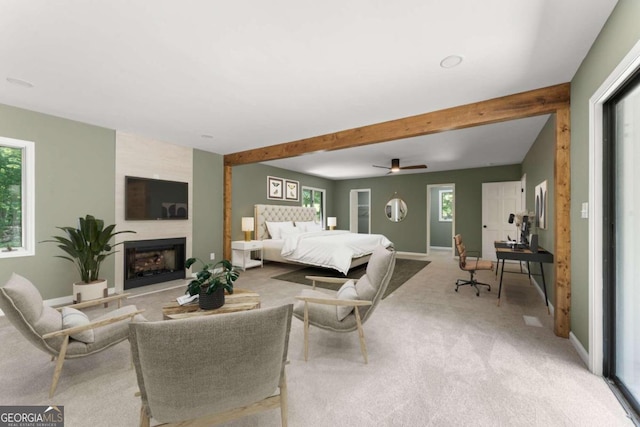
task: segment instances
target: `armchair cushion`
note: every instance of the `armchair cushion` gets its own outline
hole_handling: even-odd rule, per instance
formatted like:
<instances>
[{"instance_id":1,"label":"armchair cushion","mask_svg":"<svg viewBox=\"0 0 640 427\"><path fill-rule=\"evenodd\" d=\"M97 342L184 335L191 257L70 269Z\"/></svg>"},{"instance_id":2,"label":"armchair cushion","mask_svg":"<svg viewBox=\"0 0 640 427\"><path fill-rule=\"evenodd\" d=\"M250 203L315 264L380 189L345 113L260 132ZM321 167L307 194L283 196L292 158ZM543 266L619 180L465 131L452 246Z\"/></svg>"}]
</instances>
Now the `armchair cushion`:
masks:
<instances>
[{"instance_id":1,"label":"armchair cushion","mask_svg":"<svg viewBox=\"0 0 640 427\"><path fill-rule=\"evenodd\" d=\"M79 357L98 352L123 341L129 338L129 319L94 328L94 342L86 343L75 340L70 340L67 351L67 358ZM136 305L128 305L109 312L93 319L92 322L96 322L102 320L133 312L137 310ZM133 321L144 322L147 320L140 314L133 317Z\"/></svg>"},{"instance_id":2,"label":"armchair cushion","mask_svg":"<svg viewBox=\"0 0 640 427\"><path fill-rule=\"evenodd\" d=\"M37 288L27 279L17 274L13 273L9 280L3 288L3 290L7 298L10 299L15 307L29 324L34 324L41 316L43 309L43 300Z\"/></svg>"},{"instance_id":3,"label":"armchair cushion","mask_svg":"<svg viewBox=\"0 0 640 427\"><path fill-rule=\"evenodd\" d=\"M21 334L37 347L50 354L56 354L63 341L63 337L57 337L46 340L42 340L42 335L62 329L62 316L58 311L48 306L44 306L42 298L36 287L27 279L17 274L13 273L7 283L0 288L0 307L11 322Z\"/></svg>"},{"instance_id":4,"label":"armchair cushion","mask_svg":"<svg viewBox=\"0 0 640 427\"><path fill-rule=\"evenodd\" d=\"M355 315L349 315L339 322L336 312L336 306L324 304L308 303L309 317L309 324L338 332L346 332L356 330L357 327ZM330 294L316 290L304 289L300 295L301 297L324 298L333 298ZM305 303L302 301L297 301L293 310L293 315L299 319L304 320L304 307ZM360 309L367 308L362 306Z\"/></svg>"},{"instance_id":5,"label":"armchair cushion","mask_svg":"<svg viewBox=\"0 0 640 427\"><path fill-rule=\"evenodd\" d=\"M366 273L356 282L355 287L360 300L364 300L373 301L376 294L377 290L372 284Z\"/></svg>"},{"instance_id":6,"label":"armchair cushion","mask_svg":"<svg viewBox=\"0 0 640 427\"><path fill-rule=\"evenodd\" d=\"M86 314L76 309L69 307L62 307L62 325L64 329L80 326L88 325L90 321ZM94 329L87 330L70 335L70 338L87 343L91 343L95 341L94 333Z\"/></svg>"},{"instance_id":7,"label":"armchair cushion","mask_svg":"<svg viewBox=\"0 0 640 427\"><path fill-rule=\"evenodd\" d=\"M356 290L355 285L353 280L349 280L343 284L337 292L336 299L347 300L358 300L358 294ZM349 314L353 312L355 306L336 306L336 312L338 320L341 321L345 319Z\"/></svg>"}]
</instances>

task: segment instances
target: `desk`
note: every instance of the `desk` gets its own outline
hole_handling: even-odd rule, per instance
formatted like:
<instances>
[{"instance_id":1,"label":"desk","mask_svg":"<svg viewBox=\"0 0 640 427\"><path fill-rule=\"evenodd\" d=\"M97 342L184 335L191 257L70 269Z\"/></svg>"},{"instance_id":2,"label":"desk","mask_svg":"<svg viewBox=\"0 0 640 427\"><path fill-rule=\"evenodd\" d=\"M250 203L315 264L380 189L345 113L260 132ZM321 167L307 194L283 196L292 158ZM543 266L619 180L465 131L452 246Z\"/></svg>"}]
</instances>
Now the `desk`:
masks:
<instances>
[{"instance_id":1,"label":"desk","mask_svg":"<svg viewBox=\"0 0 640 427\"><path fill-rule=\"evenodd\" d=\"M496 251L496 256L498 260L498 265L502 259L502 266L498 296L498 305L500 305L501 292L505 260L526 261L527 263L532 262L540 264L543 286L545 297L545 301L549 314L548 298L547 294L546 281L544 276L543 263L553 263L553 254L540 247L539 247L537 252L533 252L529 249L514 249L505 242L496 241L494 244ZM528 275L531 275L530 270Z\"/></svg>"}]
</instances>

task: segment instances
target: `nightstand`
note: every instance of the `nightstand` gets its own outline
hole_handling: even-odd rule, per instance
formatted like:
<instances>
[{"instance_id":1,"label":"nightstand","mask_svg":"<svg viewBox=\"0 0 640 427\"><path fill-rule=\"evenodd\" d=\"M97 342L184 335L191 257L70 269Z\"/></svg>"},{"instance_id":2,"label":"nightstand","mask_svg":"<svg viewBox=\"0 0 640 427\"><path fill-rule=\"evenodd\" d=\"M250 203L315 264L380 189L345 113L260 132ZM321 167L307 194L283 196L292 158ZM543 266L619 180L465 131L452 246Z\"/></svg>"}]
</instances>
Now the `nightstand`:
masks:
<instances>
[{"instance_id":1,"label":"nightstand","mask_svg":"<svg viewBox=\"0 0 640 427\"><path fill-rule=\"evenodd\" d=\"M232 265L242 268L243 271L249 268L260 266L261 268L263 265L263 245L262 241L254 240L249 241L232 241ZM259 259L253 259L251 255L253 251L259 251Z\"/></svg>"}]
</instances>

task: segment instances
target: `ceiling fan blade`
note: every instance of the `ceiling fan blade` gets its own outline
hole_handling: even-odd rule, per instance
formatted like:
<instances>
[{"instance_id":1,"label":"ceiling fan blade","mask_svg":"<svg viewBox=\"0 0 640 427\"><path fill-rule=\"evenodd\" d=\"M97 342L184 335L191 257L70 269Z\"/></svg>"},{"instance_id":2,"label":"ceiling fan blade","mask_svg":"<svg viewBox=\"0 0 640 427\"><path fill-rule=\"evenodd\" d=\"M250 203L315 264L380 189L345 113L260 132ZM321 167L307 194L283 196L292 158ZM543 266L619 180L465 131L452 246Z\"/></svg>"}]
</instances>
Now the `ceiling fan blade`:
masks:
<instances>
[{"instance_id":1,"label":"ceiling fan blade","mask_svg":"<svg viewBox=\"0 0 640 427\"><path fill-rule=\"evenodd\" d=\"M424 165L420 165L406 166L400 167L401 170L418 169L426 169L427 167L427 165L426 165L422 164Z\"/></svg>"},{"instance_id":2,"label":"ceiling fan blade","mask_svg":"<svg viewBox=\"0 0 640 427\"><path fill-rule=\"evenodd\" d=\"M382 168L386 169L390 169L389 167L385 166L372 165L372 167Z\"/></svg>"}]
</instances>

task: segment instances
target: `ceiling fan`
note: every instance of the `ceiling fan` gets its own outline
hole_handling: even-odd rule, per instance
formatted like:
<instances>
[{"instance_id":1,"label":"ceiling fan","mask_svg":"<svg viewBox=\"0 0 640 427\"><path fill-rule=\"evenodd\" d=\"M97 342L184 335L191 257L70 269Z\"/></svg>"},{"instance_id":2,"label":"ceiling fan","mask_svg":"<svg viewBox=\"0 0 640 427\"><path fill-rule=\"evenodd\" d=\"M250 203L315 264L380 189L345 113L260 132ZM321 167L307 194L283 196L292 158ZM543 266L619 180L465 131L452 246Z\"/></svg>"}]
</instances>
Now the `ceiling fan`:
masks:
<instances>
[{"instance_id":1,"label":"ceiling fan","mask_svg":"<svg viewBox=\"0 0 640 427\"><path fill-rule=\"evenodd\" d=\"M401 168L399 159L396 158L391 160L391 167L383 166L373 165L373 167L383 168L389 170L389 173L394 173L398 172L402 170L421 169L426 169L428 165L421 164L423 165L402 166Z\"/></svg>"}]
</instances>

